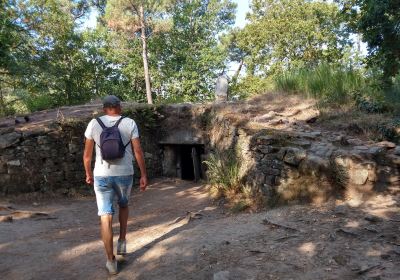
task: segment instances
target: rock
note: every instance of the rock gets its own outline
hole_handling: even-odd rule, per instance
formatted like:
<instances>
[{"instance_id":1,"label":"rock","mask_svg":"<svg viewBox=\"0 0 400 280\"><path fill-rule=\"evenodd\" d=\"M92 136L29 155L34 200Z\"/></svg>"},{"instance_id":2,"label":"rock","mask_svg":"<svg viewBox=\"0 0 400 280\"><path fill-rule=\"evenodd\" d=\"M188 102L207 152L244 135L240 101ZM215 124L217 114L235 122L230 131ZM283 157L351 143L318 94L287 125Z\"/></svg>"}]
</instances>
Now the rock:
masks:
<instances>
[{"instance_id":1,"label":"rock","mask_svg":"<svg viewBox=\"0 0 400 280\"><path fill-rule=\"evenodd\" d=\"M306 119L306 123L308 124L312 124L316 122L318 119L318 118L319 117L315 116L313 117L312 117L308 119Z\"/></svg>"},{"instance_id":2,"label":"rock","mask_svg":"<svg viewBox=\"0 0 400 280\"><path fill-rule=\"evenodd\" d=\"M335 207L333 211L335 215L345 215L347 212L347 207L344 205L339 205Z\"/></svg>"},{"instance_id":3,"label":"rock","mask_svg":"<svg viewBox=\"0 0 400 280\"><path fill-rule=\"evenodd\" d=\"M73 143L69 143L68 145L68 149L70 153L76 153L80 151L81 150L79 146L77 144Z\"/></svg>"},{"instance_id":4,"label":"rock","mask_svg":"<svg viewBox=\"0 0 400 280\"><path fill-rule=\"evenodd\" d=\"M37 128L35 128L28 130L23 131L22 134L23 138L26 138L38 136L46 134L46 129L41 127Z\"/></svg>"},{"instance_id":5,"label":"rock","mask_svg":"<svg viewBox=\"0 0 400 280\"><path fill-rule=\"evenodd\" d=\"M12 177L8 174L2 174L0 177L0 186L7 186L11 178Z\"/></svg>"},{"instance_id":6,"label":"rock","mask_svg":"<svg viewBox=\"0 0 400 280\"><path fill-rule=\"evenodd\" d=\"M367 146L354 146L353 148L357 150L365 151L369 149Z\"/></svg>"},{"instance_id":7,"label":"rock","mask_svg":"<svg viewBox=\"0 0 400 280\"><path fill-rule=\"evenodd\" d=\"M386 141L381 141L383 142L376 143L375 146L383 147L388 149L392 149L396 148L396 144L392 142Z\"/></svg>"},{"instance_id":8,"label":"rock","mask_svg":"<svg viewBox=\"0 0 400 280\"><path fill-rule=\"evenodd\" d=\"M8 128L4 128L0 129L0 135L2 135L10 133L14 131L14 128L12 127L6 127Z\"/></svg>"},{"instance_id":9,"label":"rock","mask_svg":"<svg viewBox=\"0 0 400 280\"><path fill-rule=\"evenodd\" d=\"M279 148L278 147L263 145L259 145L258 147L257 145L257 150L260 152L264 154L275 153L279 151Z\"/></svg>"},{"instance_id":10,"label":"rock","mask_svg":"<svg viewBox=\"0 0 400 280\"><path fill-rule=\"evenodd\" d=\"M382 154L386 152L386 148L385 147L375 146L374 147L370 147L368 150L368 153L374 156L380 154Z\"/></svg>"},{"instance_id":11,"label":"rock","mask_svg":"<svg viewBox=\"0 0 400 280\"><path fill-rule=\"evenodd\" d=\"M275 144L277 141L277 137L272 135L262 135L264 136L260 136L257 138L257 142L258 144L269 145Z\"/></svg>"},{"instance_id":12,"label":"rock","mask_svg":"<svg viewBox=\"0 0 400 280\"><path fill-rule=\"evenodd\" d=\"M283 148L277 153L276 158L279 160L283 160L286 154L286 151L288 151L284 148Z\"/></svg>"},{"instance_id":13,"label":"rock","mask_svg":"<svg viewBox=\"0 0 400 280\"><path fill-rule=\"evenodd\" d=\"M262 168L261 168L263 173L267 175L272 175L277 176L281 174L281 170L273 168L268 167L266 166L262 166Z\"/></svg>"},{"instance_id":14,"label":"rock","mask_svg":"<svg viewBox=\"0 0 400 280\"><path fill-rule=\"evenodd\" d=\"M379 217L371 215L368 215L364 217L365 220L370 222L373 223L378 223L383 221L383 219Z\"/></svg>"},{"instance_id":15,"label":"rock","mask_svg":"<svg viewBox=\"0 0 400 280\"><path fill-rule=\"evenodd\" d=\"M400 146L396 146L396 148L394 150L394 154L400 156Z\"/></svg>"},{"instance_id":16,"label":"rock","mask_svg":"<svg viewBox=\"0 0 400 280\"><path fill-rule=\"evenodd\" d=\"M273 191L273 187L272 185L264 184L263 184L260 189L262 193L265 197L271 198L273 194L274 190Z\"/></svg>"},{"instance_id":17,"label":"rock","mask_svg":"<svg viewBox=\"0 0 400 280\"><path fill-rule=\"evenodd\" d=\"M229 271L219 271L221 272L214 273L213 278L213 280L227 280L231 279L229 277L230 275Z\"/></svg>"},{"instance_id":18,"label":"rock","mask_svg":"<svg viewBox=\"0 0 400 280\"><path fill-rule=\"evenodd\" d=\"M276 116L276 112L272 111L271 111L266 114L260 116L256 116L254 119L255 122L263 122L268 121L272 119Z\"/></svg>"},{"instance_id":19,"label":"rock","mask_svg":"<svg viewBox=\"0 0 400 280\"><path fill-rule=\"evenodd\" d=\"M152 159L153 157L154 156L150 153L146 152L144 153L145 159Z\"/></svg>"},{"instance_id":20,"label":"rock","mask_svg":"<svg viewBox=\"0 0 400 280\"><path fill-rule=\"evenodd\" d=\"M314 132L310 132L309 135L313 137L319 137L323 134L319 131L312 131ZM309 139L313 139L315 138L311 138Z\"/></svg>"},{"instance_id":21,"label":"rock","mask_svg":"<svg viewBox=\"0 0 400 280\"><path fill-rule=\"evenodd\" d=\"M284 162L295 166L298 166L302 160L306 158L306 153L303 149L295 148L288 148L284 157Z\"/></svg>"},{"instance_id":22,"label":"rock","mask_svg":"<svg viewBox=\"0 0 400 280\"><path fill-rule=\"evenodd\" d=\"M252 185L255 187L257 187L262 186L265 181L265 177L266 177L264 174L260 173L256 173L251 181L252 181Z\"/></svg>"},{"instance_id":23,"label":"rock","mask_svg":"<svg viewBox=\"0 0 400 280\"><path fill-rule=\"evenodd\" d=\"M309 148L311 146L311 142L307 140L300 139L296 139L291 141L290 140L290 144L304 148Z\"/></svg>"},{"instance_id":24,"label":"rock","mask_svg":"<svg viewBox=\"0 0 400 280\"><path fill-rule=\"evenodd\" d=\"M389 166L379 166L378 170L376 171L377 175L376 174L377 180L377 181L381 182L390 183L394 183L400 181L400 175L398 175L396 170L395 170Z\"/></svg>"},{"instance_id":25,"label":"rock","mask_svg":"<svg viewBox=\"0 0 400 280\"><path fill-rule=\"evenodd\" d=\"M340 145L345 146L349 145L350 144L346 137L344 136L340 136L338 140L339 140Z\"/></svg>"},{"instance_id":26,"label":"rock","mask_svg":"<svg viewBox=\"0 0 400 280\"><path fill-rule=\"evenodd\" d=\"M338 264L343 266L347 264L348 260L346 256L342 255L337 255L333 257L333 260Z\"/></svg>"},{"instance_id":27,"label":"rock","mask_svg":"<svg viewBox=\"0 0 400 280\"><path fill-rule=\"evenodd\" d=\"M4 174L7 173L7 164L3 162L0 162L0 174Z\"/></svg>"},{"instance_id":28,"label":"rock","mask_svg":"<svg viewBox=\"0 0 400 280\"><path fill-rule=\"evenodd\" d=\"M369 173L368 169L350 169L348 174L349 176L350 183L352 183L356 185L363 185L367 182Z\"/></svg>"},{"instance_id":29,"label":"rock","mask_svg":"<svg viewBox=\"0 0 400 280\"><path fill-rule=\"evenodd\" d=\"M0 223L3 222L9 222L9 223L13 222L13 217L11 216L0 216Z\"/></svg>"},{"instance_id":30,"label":"rock","mask_svg":"<svg viewBox=\"0 0 400 280\"><path fill-rule=\"evenodd\" d=\"M9 166L21 166L21 161L19 160L11 160L13 161L8 161L7 164Z\"/></svg>"},{"instance_id":31,"label":"rock","mask_svg":"<svg viewBox=\"0 0 400 280\"><path fill-rule=\"evenodd\" d=\"M37 138L37 142L39 145L43 145L48 143L50 142L48 137L46 136L38 136Z\"/></svg>"},{"instance_id":32,"label":"rock","mask_svg":"<svg viewBox=\"0 0 400 280\"><path fill-rule=\"evenodd\" d=\"M331 154L332 155L334 148L330 145L316 145L318 146L313 146L312 149L313 153L317 156L325 158L330 158Z\"/></svg>"},{"instance_id":33,"label":"rock","mask_svg":"<svg viewBox=\"0 0 400 280\"><path fill-rule=\"evenodd\" d=\"M12 133L5 134L0 136L0 150L11 146L17 143L20 139L21 134L20 134L16 132L12 132Z\"/></svg>"},{"instance_id":34,"label":"rock","mask_svg":"<svg viewBox=\"0 0 400 280\"><path fill-rule=\"evenodd\" d=\"M274 176L267 176L266 175L265 180L266 185L271 186L277 185L276 184L276 178L278 177Z\"/></svg>"},{"instance_id":35,"label":"rock","mask_svg":"<svg viewBox=\"0 0 400 280\"><path fill-rule=\"evenodd\" d=\"M352 138L351 139L347 139L347 143L350 145L357 146L359 146L363 144L363 141L359 140L361 139Z\"/></svg>"}]
</instances>

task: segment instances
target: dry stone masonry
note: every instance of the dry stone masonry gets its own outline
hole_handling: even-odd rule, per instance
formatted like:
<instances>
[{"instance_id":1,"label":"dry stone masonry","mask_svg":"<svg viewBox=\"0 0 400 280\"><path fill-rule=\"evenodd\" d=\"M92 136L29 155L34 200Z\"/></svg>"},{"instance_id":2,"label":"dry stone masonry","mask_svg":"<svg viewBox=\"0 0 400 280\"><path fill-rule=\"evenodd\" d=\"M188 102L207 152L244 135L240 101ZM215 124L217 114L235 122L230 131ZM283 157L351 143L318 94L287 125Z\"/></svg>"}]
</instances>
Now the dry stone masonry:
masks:
<instances>
[{"instance_id":1,"label":"dry stone masonry","mask_svg":"<svg viewBox=\"0 0 400 280\"><path fill-rule=\"evenodd\" d=\"M255 127L227 110L225 104L210 104L202 105L181 104L162 106L144 110L142 116L139 109L133 116L139 125L150 177L173 174L167 161L174 156L169 145L180 144L195 144L203 146L205 159L211 153L230 153L235 155L240 164L240 173L244 184L251 187L254 192L259 193L270 203L307 200L323 201L333 196L342 195L357 199L361 201L376 192L395 192L399 190L400 178L400 146L390 142L367 142L338 133L305 128L288 129L284 130L267 127ZM38 130L13 127L0 128L0 188L2 194L37 191L56 190L64 190L84 185L84 175L82 163L83 133L86 125L92 116L61 122L52 122Z\"/></svg>"},{"instance_id":2,"label":"dry stone masonry","mask_svg":"<svg viewBox=\"0 0 400 280\"><path fill-rule=\"evenodd\" d=\"M26 130L12 127L0 129L0 188L1 194L10 194L23 192L44 191L54 191L68 193L69 189L75 189L81 187L85 184L84 179L84 169L82 161L84 141L83 134L87 124L90 118L85 118L66 121L62 123L55 122L38 129ZM152 136L145 128L141 132L142 138L148 170L150 176L161 176L161 169L159 165L159 150L157 145L151 140ZM135 174L139 174L137 169Z\"/></svg>"}]
</instances>

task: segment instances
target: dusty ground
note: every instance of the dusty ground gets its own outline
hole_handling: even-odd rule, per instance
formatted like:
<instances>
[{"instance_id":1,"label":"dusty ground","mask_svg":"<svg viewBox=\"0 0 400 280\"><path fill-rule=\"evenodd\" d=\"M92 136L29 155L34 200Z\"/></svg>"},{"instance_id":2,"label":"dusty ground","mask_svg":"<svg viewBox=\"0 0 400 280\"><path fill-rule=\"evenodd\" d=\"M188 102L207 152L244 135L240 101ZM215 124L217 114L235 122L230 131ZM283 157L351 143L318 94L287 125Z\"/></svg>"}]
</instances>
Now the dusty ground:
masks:
<instances>
[{"instance_id":1,"label":"dusty ground","mask_svg":"<svg viewBox=\"0 0 400 280\"><path fill-rule=\"evenodd\" d=\"M154 183L143 193L135 192L131 199L131 215L128 228L128 254L120 263L121 272L112 279L400 279L399 197L387 196L377 196L371 201L357 208L352 208L341 201L331 202L323 206L288 206L254 214L233 214L209 200L205 187L200 184L164 179ZM102 245L99 239L98 222L94 197L78 199L51 199L36 201L15 198L11 201L2 201L1 205L11 205L14 209L1 208L0 215L13 215L13 222L0 222L0 279L108 279ZM114 224L115 234L118 230L118 225Z\"/></svg>"}]
</instances>

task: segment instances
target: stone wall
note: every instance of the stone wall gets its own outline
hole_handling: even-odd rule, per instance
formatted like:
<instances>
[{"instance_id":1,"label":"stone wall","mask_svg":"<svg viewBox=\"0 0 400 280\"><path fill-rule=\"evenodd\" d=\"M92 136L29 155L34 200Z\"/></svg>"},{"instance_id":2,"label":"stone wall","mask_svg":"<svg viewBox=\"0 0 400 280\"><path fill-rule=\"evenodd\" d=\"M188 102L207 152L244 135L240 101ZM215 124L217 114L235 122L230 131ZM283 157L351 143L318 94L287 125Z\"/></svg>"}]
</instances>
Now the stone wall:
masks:
<instances>
[{"instance_id":1,"label":"stone wall","mask_svg":"<svg viewBox=\"0 0 400 280\"><path fill-rule=\"evenodd\" d=\"M400 190L400 146L390 142L379 142L363 141L335 134L323 133L319 131L289 131L269 129L255 129L244 126L226 118L217 116L212 120L213 126L210 133L209 146L210 152L227 153L235 153L241 168L241 174L244 185L250 186L256 192L260 192L271 204L292 201L324 201L331 197L339 195L356 200L361 201L378 192L396 192Z\"/></svg>"},{"instance_id":2,"label":"stone wall","mask_svg":"<svg viewBox=\"0 0 400 280\"><path fill-rule=\"evenodd\" d=\"M85 174L82 161L84 142L83 133L90 118L72 119L61 122L54 122L39 128L22 130L14 127L4 128L0 129L0 190L1 194L8 194L24 192L43 191L43 192L60 190L66 192L71 188L82 187L85 183ZM141 136L141 140L145 155L149 177L161 176L160 153L156 137L153 135L153 131L138 123ZM136 175L140 174L136 166Z\"/></svg>"},{"instance_id":3,"label":"stone wall","mask_svg":"<svg viewBox=\"0 0 400 280\"><path fill-rule=\"evenodd\" d=\"M214 153L234 154L240 165L240 173L243 183L272 203L303 200L322 200L338 195L362 199L377 192L394 192L400 190L400 147L393 143L364 141L334 132L322 131L312 128L298 127L286 130L252 126L242 117L231 114L224 104L209 104L201 105L180 104L155 107L129 107L124 114L133 117L138 123L150 178L174 173L162 169L166 158L172 158L166 146L172 144L199 144L204 145L205 156ZM82 164L83 134L86 125L91 117L84 119L76 119L60 122L52 122L39 130L29 129L23 130L12 127L0 129L0 193L11 193L72 188L84 184L84 173Z\"/></svg>"},{"instance_id":4,"label":"stone wall","mask_svg":"<svg viewBox=\"0 0 400 280\"><path fill-rule=\"evenodd\" d=\"M203 144L206 155L213 154L235 154L237 160L240 164L240 174L243 184L251 187L254 192L259 193L270 203L278 203L292 201L323 201L331 197L338 195L362 201L377 192L395 192L400 190L400 146L390 142L382 142L364 141L346 136L340 132L321 131L316 129L296 127L292 129L282 130L270 128L254 127L244 118L231 113L229 107L223 104L210 104L200 105L181 104L158 108L164 117L161 122L162 132L160 139L166 143L196 143ZM165 153L171 152L165 149Z\"/></svg>"}]
</instances>

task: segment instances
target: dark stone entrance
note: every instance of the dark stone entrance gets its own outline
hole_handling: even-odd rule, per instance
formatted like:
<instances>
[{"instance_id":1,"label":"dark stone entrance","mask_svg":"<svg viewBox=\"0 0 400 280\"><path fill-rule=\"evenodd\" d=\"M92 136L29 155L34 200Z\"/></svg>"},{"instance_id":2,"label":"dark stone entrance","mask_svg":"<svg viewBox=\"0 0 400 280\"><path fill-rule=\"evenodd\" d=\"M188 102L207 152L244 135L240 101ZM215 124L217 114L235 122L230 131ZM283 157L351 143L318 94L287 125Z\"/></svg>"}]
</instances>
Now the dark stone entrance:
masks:
<instances>
[{"instance_id":1,"label":"dark stone entrance","mask_svg":"<svg viewBox=\"0 0 400 280\"><path fill-rule=\"evenodd\" d=\"M163 175L169 177L176 177L180 178L184 180L190 180L197 181L204 177L204 171L202 167L202 157L204 153L204 146L200 144L168 144L163 146L164 155L163 158Z\"/></svg>"}]
</instances>

